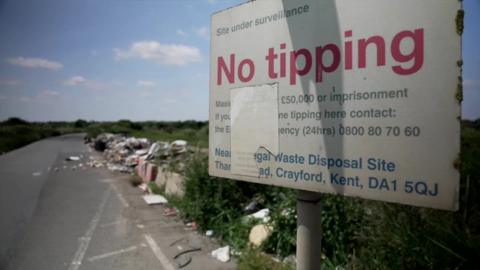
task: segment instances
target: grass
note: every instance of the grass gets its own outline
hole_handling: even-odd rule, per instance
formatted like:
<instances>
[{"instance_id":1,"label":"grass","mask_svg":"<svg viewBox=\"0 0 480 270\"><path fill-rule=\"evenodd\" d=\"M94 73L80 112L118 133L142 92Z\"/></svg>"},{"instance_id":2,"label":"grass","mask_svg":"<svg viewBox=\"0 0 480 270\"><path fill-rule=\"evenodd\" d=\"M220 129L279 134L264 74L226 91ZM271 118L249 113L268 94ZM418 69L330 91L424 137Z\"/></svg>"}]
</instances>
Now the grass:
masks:
<instances>
[{"instance_id":1,"label":"grass","mask_svg":"<svg viewBox=\"0 0 480 270\"><path fill-rule=\"evenodd\" d=\"M323 231L322 248L322 268L327 269L343 268L370 269L475 269L480 247L480 120L462 122L460 169L461 173L460 200L460 210L456 212L444 211L330 195L323 195L322 227ZM295 191L287 189L212 177L208 175L207 156L197 154L188 161L185 172L185 195L183 199L168 197L169 202L178 207L186 219L196 221L202 231L212 229L221 242L231 245L236 251L242 251L239 269L289 269L286 265L276 263L267 253L282 257L295 253L296 222L295 215ZM87 131L90 137L94 137L102 132L124 133L153 140L170 141L177 139L187 140L190 145L208 147L208 125L204 122L148 122L134 123L126 120L102 123L81 121L73 123L28 123L20 119L10 119L0 124L0 152L8 151L39 139L71 132ZM242 223L243 209L253 198L261 198L263 205L271 210L272 235L258 250L250 250L248 243L249 230L255 223ZM151 187L157 192L161 192L161 188Z\"/></svg>"},{"instance_id":2,"label":"grass","mask_svg":"<svg viewBox=\"0 0 480 270\"><path fill-rule=\"evenodd\" d=\"M64 134L86 132L88 137L93 138L104 132L113 133L119 133L132 136L150 139L152 141L163 141L186 140L190 145L202 148L208 147L208 126L207 122L192 121L162 122L155 122L151 121L145 122L132 122L128 120L122 120L114 122L89 122L80 119L74 122L50 122L42 123L28 122L19 118L13 117L0 123L0 153L4 153L45 138Z\"/></svg>"},{"instance_id":3,"label":"grass","mask_svg":"<svg viewBox=\"0 0 480 270\"><path fill-rule=\"evenodd\" d=\"M238 270L294 270L295 268L288 264L282 263L275 261L272 257L253 249L246 249L244 253L239 260Z\"/></svg>"},{"instance_id":4,"label":"grass","mask_svg":"<svg viewBox=\"0 0 480 270\"><path fill-rule=\"evenodd\" d=\"M154 182L149 182L147 185L148 189L150 190L152 194L156 194L160 195L164 193L160 187Z\"/></svg>"},{"instance_id":5,"label":"grass","mask_svg":"<svg viewBox=\"0 0 480 270\"><path fill-rule=\"evenodd\" d=\"M323 195L322 228L323 232L322 247L322 268L327 269L343 268L370 269L475 269L477 256L480 252L480 146L480 121L462 126L460 210L456 212L438 210L331 195ZM291 190L212 177L207 174L207 157L197 156L187 165L186 180L186 191L184 199L177 202L186 218L197 222L202 230L213 229L223 242L243 252L240 258L240 269L276 269L285 265L275 266L263 252L282 257L295 253L296 222L295 215L295 192ZM271 210L271 224L275 228L268 240L256 251L250 251L247 242L249 230L254 224L243 224L240 219L244 214L241 209L255 197L263 197L264 205ZM286 209L289 215L282 214Z\"/></svg>"},{"instance_id":6,"label":"grass","mask_svg":"<svg viewBox=\"0 0 480 270\"><path fill-rule=\"evenodd\" d=\"M171 142L175 140L185 140L191 145L199 147L204 148L208 147L208 125L198 130L195 130L190 128L179 130L169 131L153 129L143 130L139 130L133 131L128 134L136 137L140 137L147 138L153 141L166 141Z\"/></svg>"},{"instance_id":7,"label":"grass","mask_svg":"<svg viewBox=\"0 0 480 270\"><path fill-rule=\"evenodd\" d=\"M68 124L69 123L29 123L23 120L16 118L10 118L10 119L0 123L0 153L5 153L42 139L69 133L81 132L81 129L76 128L72 123Z\"/></svg>"}]
</instances>

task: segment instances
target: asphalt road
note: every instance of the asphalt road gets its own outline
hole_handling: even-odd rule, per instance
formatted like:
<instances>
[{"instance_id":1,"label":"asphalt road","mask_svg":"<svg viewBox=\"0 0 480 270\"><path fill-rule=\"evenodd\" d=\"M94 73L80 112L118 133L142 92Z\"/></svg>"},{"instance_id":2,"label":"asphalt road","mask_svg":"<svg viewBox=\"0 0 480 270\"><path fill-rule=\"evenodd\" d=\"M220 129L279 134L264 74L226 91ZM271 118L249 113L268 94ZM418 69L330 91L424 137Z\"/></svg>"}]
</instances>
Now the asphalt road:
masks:
<instances>
[{"instance_id":1,"label":"asphalt road","mask_svg":"<svg viewBox=\"0 0 480 270\"><path fill-rule=\"evenodd\" d=\"M235 259L225 264L213 259L210 253L219 246L211 239L187 228L178 216L166 216L162 214L166 206L160 205L147 205L142 198L143 192L129 184L128 175L111 173L104 168L90 168L85 165L91 158L97 158L98 154L89 149L83 142L83 135L77 134L46 139L0 156L0 270L35 269L41 270L64 269L68 270L103 269L157 269L172 270L183 264L188 263L182 270L201 269L236 269ZM65 161L69 156L80 156L80 161ZM178 254L189 250L197 250L180 256Z\"/></svg>"},{"instance_id":2,"label":"asphalt road","mask_svg":"<svg viewBox=\"0 0 480 270\"><path fill-rule=\"evenodd\" d=\"M87 169L84 164L92 154L83 143L83 135L69 135L40 141L4 155L0 157L0 269L124 269L163 269L155 255L148 247L144 235L135 231L136 225L123 217L123 210L129 205L119 192L119 188L107 170ZM79 162L65 161L65 158L73 155L84 157Z\"/></svg>"}]
</instances>

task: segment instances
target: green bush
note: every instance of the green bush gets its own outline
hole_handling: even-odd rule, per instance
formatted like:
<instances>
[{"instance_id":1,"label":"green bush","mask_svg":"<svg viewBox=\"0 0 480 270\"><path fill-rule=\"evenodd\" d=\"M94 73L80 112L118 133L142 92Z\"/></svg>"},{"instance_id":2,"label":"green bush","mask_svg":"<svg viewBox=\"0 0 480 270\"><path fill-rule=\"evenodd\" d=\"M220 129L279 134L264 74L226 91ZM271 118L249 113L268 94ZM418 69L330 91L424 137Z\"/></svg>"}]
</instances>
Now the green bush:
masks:
<instances>
[{"instance_id":1,"label":"green bush","mask_svg":"<svg viewBox=\"0 0 480 270\"><path fill-rule=\"evenodd\" d=\"M345 268L372 269L475 269L476 255L480 254L480 207L479 203L480 175L480 125L470 124L462 129L460 211L452 212L331 195L323 195L322 227L323 231L322 248L323 258L322 267L332 269L340 266ZM208 175L206 157L197 157L187 167L186 195L184 200L187 216L197 221L202 229L215 229L223 239L239 247L246 247L249 227L244 224L236 228L233 224L242 224L238 221L242 214L241 208L254 197L261 198L263 202L271 211L272 234L261 247L263 251L281 256L286 256L295 252L296 236L295 192L291 190L231 180L213 178ZM244 266L252 267L243 261Z\"/></svg>"},{"instance_id":2,"label":"green bush","mask_svg":"<svg viewBox=\"0 0 480 270\"><path fill-rule=\"evenodd\" d=\"M296 230L297 226L296 213L296 191L287 189L270 187L272 196L268 206L271 212L271 224L273 229L268 239L263 243L261 248L268 253L277 255L281 257L285 257L291 254L295 254L296 246Z\"/></svg>"},{"instance_id":3,"label":"green bush","mask_svg":"<svg viewBox=\"0 0 480 270\"><path fill-rule=\"evenodd\" d=\"M357 242L355 250L358 258L357 264L363 267L382 269L475 269L477 256L480 252L480 202L478 198L480 187L480 128L466 127L462 128L461 167L460 211L452 212L370 201L363 201L363 208L367 211L356 236Z\"/></svg>"},{"instance_id":4,"label":"green bush","mask_svg":"<svg viewBox=\"0 0 480 270\"><path fill-rule=\"evenodd\" d=\"M187 219L195 221L201 230L213 230L217 236L228 242L237 248L242 248L248 239L249 228L240 222L242 216L241 207L245 200L243 193L236 181L229 180L210 177L208 173L208 157L201 155L195 155L186 167L185 194L184 198L181 202L180 208Z\"/></svg>"},{"instance_id":5,"label":"green bush","mask_svg":"<svg viewBox=\"0 0 480 270\"><path fill-rule=\"evenodd\" d=\"M6 120L0 123L1 125L8 126L24 125L28 125L29 123L27 121L17 117L11 117Z\"/></svg>"},{"instance_id":6,"label":"green bush","mask_svg":"<svg viewBox=\"0 0 480 270\"><path fill-rule=\"evenodd\" d=\"M292 266L274 261L272 258L253 249L246 249L243 255L240 257L238 269L241 270L293 270L294 268Z\"/></svg>"},{"instance_id":7,"label":"green bush","mask_svg":"<svg viewBox=\"0 0 480 270\"><path fill-rule=\"evenodd\" d=\"M86 120L80 119L76 120L74 123L74 127L77 128L83 128L88 127L89 123Z\"/></svg>"},{"instance_id":8,"label":"green bush","mask_svg":"<svg viewBox=\"0 0 480 270\"><path fill-rule=\"evenodd\" d=\"M60 132L55 129L46 127L41 127L33 125L14 125L10 126L0 126L0 152L7 152L15 149L44 138L60 135Z\"/></svg>"}]
</instances>

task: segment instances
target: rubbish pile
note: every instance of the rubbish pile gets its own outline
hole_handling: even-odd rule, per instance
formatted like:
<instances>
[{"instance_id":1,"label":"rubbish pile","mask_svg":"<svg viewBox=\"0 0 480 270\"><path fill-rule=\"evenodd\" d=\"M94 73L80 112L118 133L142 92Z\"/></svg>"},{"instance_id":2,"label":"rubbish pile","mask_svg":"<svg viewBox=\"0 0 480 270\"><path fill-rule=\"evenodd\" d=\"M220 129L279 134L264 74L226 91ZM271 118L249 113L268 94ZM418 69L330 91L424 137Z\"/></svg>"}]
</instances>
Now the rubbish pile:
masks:
<instances>
[{"instance_id":1,"label":"rubbish pile","mask_svg":"<svg viewBox=\"0 0 480 270\"><path fill-rule=\"evenodd\" d=\"M183 140L177 140L170 143L161 141L153 142L145 138L128 137L124 135L107 133L104 133L97 136L94 140L90 142L90 146L96 150L103 153L104 161L92 159L86 164L91 167L105 167L112 171L127 173L131 173L136 169L138 173L142 178L146 177L150 181L154 181L156 174L157 166L174 162L179 163L185 159L184 154L187 153L187 142Z\"/></svg>"}]
</instances>

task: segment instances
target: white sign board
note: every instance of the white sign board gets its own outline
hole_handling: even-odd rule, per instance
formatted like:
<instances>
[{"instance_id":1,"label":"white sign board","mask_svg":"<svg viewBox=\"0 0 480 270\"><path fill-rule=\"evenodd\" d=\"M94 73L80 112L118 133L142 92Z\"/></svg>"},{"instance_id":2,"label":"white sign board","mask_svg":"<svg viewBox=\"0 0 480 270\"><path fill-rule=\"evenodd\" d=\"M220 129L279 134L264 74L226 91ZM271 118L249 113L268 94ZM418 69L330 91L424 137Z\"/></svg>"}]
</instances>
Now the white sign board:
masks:
<instances>
[{"instance_id":1,"label":"white sign board","mask_svg":"<svg viewBox=\"0 0 480 270\"><path fill-rule=\"evenodd\" d=\"M215 176L299 189L451 210L458 209L459 172L454 167L460 148L460 103L455 99L460 69L457 64L461 57L460 37L456 32L455 18L461 3L450 0L341 0L333 1L295 0L283 1L265 0L250 2L213 14L211 23L209 173Z\"/></svg>"}]
</instances>

